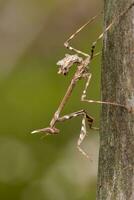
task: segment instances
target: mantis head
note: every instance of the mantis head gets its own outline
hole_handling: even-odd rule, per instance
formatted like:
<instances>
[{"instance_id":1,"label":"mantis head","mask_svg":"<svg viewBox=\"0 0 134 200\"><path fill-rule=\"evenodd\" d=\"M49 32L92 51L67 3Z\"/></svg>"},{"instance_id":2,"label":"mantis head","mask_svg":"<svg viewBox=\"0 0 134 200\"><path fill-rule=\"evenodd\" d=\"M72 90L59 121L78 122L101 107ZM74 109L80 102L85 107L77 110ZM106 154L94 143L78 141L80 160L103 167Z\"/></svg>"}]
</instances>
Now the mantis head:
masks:
<instances>
[{"instance_id":1,"label":"mantis head","mask_svg":"<svg viewBox=\"0 0 134 200\"><path fill-rule=\"evenodd\" d=\"M68 75L66 74L70 71L69 70L74 63L78 63L79 64L84 60L76 54L72 55L68 54L65 54L65 56L61 61L60 59L57 63L58 67L59 65L58 74Z\"/></svg>"}]
</instances>

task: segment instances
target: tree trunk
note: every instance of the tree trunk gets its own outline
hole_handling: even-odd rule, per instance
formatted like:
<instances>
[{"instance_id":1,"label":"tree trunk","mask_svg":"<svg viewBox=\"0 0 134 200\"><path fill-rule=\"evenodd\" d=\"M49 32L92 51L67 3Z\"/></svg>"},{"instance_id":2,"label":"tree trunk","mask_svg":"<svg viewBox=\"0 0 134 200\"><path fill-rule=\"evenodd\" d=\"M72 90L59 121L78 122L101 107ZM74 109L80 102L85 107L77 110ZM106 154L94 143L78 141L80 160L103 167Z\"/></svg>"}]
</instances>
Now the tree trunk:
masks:
<instances>
[{"instance_id":1,"label":"tree trunk","mask_svg":"<svg viewBox=\"0 0 134 200\"><path fill-rule=\"evenodd\" d=\"M107 105L103 105L102 109L101 120L100 146L99 159L98 175L97 196L97 200L134 200L134 112L130 112L118 106ZM110 30L104 35L103 48L102 76L102 100L107 101L115 102L127 105L128 107L132 106L134 111L134 6L132 6L125 14L118 19L116 21ZM130 5L132 4L132 0L104 0L104 19L105 29L109 25L113 18L113 17L117 16L122 12Z\"/></svg>"}]
</instances>

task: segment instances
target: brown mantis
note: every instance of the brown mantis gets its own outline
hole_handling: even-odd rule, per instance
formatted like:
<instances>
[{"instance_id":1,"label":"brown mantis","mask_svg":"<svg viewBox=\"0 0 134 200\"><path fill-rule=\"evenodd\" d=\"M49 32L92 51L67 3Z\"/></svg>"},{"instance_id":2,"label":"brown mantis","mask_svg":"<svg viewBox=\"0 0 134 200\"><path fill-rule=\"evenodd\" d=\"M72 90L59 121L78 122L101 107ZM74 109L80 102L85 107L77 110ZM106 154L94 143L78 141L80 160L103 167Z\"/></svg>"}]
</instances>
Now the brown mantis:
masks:
<instances>
[{"instance_id":1,"label":"brown mantis","mask_svg":"<svg viewBox=\"0 0 134 200\"><path fill-rule=\"evenodd\" d=\"M81 97L81 101L87 102L90 103L105 104L109 105L118 106L128 110L127 106L123 105L119 103L106 101L99 101L91 100L87 99L87 94L86 96L87 91L92 75L90 72L90 64L93 58L99 54L100 53L94 54L94 51L97 43L103 36L116 22L120 20L121 16L123 16L134 4L133 2L125 11L124 11L119 15L113 19L113 20L109 25L104 31L91 46L90 54L85 53L81 51L70 46L70 41L83 29L89 24L93 22L100 14L95 16L92 18L75 32L75 33L70 36L64 44L65 47L71 51L77 53L72 55L66 54L65 57L61 60L56 63L59 67L58 73L61 74L66 75L69 71L73 64L77 64L77 68L76 71L64 96L49 125L49 127L44 128L33 131L32 133L44 132L47 134L55 134L59 133L59 129L56 128L56 123L58 122L62 122L78 116L82 116L82 122L80 134L77 144L78 149L84 156L89 157L88 155L80 146L83 141L85 137L87 132L86 127L86 121L88 124L90 129L98 129L94 127L92 127L94 119L84 110L80 110L67 115L61 116L61 113L64 107L68 101L77 83L80 79L82 79L86 80L86 83Z\"/></svg>"}]
</instances>

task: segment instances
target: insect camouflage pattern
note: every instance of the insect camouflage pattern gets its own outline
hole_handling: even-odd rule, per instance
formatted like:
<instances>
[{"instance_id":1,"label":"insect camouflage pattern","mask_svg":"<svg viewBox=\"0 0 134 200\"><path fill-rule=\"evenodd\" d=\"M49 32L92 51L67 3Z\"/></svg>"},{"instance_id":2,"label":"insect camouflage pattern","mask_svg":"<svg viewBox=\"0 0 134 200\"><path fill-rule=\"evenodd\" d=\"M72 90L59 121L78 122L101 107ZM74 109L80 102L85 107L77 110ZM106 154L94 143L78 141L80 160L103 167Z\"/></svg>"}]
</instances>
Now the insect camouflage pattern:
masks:
<instances>
[{"instance_id":1,"label":"insect camouflage pattern","mask_svg":"<svg viewBox=\"0 0 134 200\"><path fill-rule=\"evenodd\" d=\"M98 53L94 54L95 47L97 43L103 36L115 23L119 22L120 18L134 5L134 3L133 3L124 11L114 18L107 28L106 28L102 34L100 34L96 41L94 41L91 47L90 54L85 53L81 51L70 46L70 41L83 29L89 24L93 22L101 13L97 15L92 18L75 32L75 33L70 36L68 40L64 43L64 46L71 51L76 52L73 55L67 54L65 56L62 60L58 61L57 64L59 66L58 73L59 74L67 75L71 67L75 64L77 65L77 68L75 73L72 79L62 100L51 121L50 122L49 127L44 128L33 131L32 134L42 132L46 133L46 135L53 134L58 134L60 130L56 128L56 123L65 121L75 117L80 116L82 117L82 123L79 137L77 143L77 147L80 152L89 159L88 155L80 146L84 139L87 133L86 127L86 123L88 124L90 129L94 129L97 130L97 128L93 127L93 123L94 119L88 114L86 110L80 110L67 115L61 116L61 113L65 105L70 97L72 93L74 88L79 80L82 79L86 80L85 86L81 97L81 101L91 103L106 104L115 106L119 106L123 108L128 110L127 106L114 102L112 102L89 100L86 95L87 91L92 75L90 72L90 64L94 57L95 57L101 53Z\"/></svg>"}]
</instances>

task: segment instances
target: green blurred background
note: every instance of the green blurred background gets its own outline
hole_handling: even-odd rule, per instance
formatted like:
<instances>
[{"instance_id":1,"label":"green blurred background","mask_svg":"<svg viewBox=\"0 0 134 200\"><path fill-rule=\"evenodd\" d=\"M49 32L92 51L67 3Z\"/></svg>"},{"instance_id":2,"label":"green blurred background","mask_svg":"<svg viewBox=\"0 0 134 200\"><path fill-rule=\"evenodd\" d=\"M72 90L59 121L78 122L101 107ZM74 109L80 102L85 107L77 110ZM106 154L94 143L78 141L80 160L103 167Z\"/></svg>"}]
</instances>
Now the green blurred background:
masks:
<instances>
[{"instance_id":1,"label":"green blurred background","mask_svg":"<svg viewBox=\"0 0 134 200\"><path fill-rule=\"evenodd\" d=\"M74 72L75 68L71 70L70 74L66 77L57 74L57 69L56 62L65 56L63 55L70 52L64 48L63 44L65 40L91 17L100 11L102 6L100 1L96 0L92 1L84 0L63 0L0 0L0 102L0 165L0 199L3 200L56 200L54 199L63 200L95 200L96 181L99 141L98 132L94 132L90 131L82 146L89 154L92 160L88 160L79 153L76 148L77 138L78 140L81 124L81 119L77 118L58 125L61 131L59 135L53 136L48 136L44 138L40 134L32 135L29 133L34 129L46 127L49 123L63 96ZM80 81L64 111L64 114L82 109L87 109L88 113L95 118L95 122L94 126L99 126L99 118L100 106L86 103L80 102L80 98L84 85L84 81ZM73 46L87 52L89 52L92 43L102 31L102 18L98 18L95 22L80 33L72 42ZM88 92L88 97L92 99L100 99L100 79L101 57L99 56L92 61L91 70L93 77ZM96 52L101 50L101 42L97 45Z\"/></svg>"}]
</instances>

